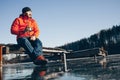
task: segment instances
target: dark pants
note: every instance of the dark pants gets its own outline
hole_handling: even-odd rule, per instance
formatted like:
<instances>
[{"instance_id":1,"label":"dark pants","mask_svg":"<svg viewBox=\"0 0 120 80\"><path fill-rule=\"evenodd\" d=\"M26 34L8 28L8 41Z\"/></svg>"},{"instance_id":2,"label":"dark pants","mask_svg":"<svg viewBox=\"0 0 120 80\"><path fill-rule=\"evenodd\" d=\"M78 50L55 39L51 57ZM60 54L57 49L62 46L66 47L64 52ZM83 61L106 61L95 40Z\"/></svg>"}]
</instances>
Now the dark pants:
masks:
<instances>
[{"instance_id":1,"label":"dark pants","mask_svg":"<svg viewBox=\"0 0 120 80\"><path fill-rule=\"evenodd\" d=\"M30 40L30 38L23 37L25 38L18 38L17 41L18 45L19 45L24 48L27 52L27 53L33 61L40 55L42 55L43 51L42 53L42 43L38 38L34 41Z\"/></svg>"}]
</instances>

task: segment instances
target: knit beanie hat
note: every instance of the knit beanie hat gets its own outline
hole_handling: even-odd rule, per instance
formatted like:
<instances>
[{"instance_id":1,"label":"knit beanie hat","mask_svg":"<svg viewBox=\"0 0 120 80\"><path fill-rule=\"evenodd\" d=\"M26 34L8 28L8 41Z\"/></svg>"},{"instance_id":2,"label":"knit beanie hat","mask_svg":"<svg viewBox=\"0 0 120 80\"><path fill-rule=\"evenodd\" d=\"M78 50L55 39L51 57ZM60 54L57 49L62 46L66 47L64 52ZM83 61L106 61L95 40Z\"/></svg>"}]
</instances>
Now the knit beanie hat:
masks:
<instances>
[{"instance_id":1,"label":"knit beanie hat","mask_svg":"<svg viewBox=\"0 0 120 80\"><path fill-rule=\"evenodd\" d=\"M22 9L22 13L26 13L28 11L32 11L29 7L25 7Z\"/></svg>"}]
</instances>

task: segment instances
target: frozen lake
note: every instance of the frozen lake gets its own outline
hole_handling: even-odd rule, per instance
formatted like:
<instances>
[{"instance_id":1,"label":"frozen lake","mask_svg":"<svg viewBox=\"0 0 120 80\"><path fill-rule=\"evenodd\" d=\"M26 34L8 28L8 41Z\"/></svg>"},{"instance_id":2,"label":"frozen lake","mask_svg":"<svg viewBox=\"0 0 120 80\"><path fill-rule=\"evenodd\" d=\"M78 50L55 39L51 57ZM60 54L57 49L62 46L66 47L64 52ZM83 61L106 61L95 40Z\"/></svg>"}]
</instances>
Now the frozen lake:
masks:
<instances>
[{"instance_id":1,"label":"frozen lake","mask_svg":"<svg viewBox=\"0 0 120 80\"><path fill-rule=\"evenodd\" d=\"M67 66L68 71L66 72L64 72L64 68L62 63L55 63L57 62L50 63L46 66L41 67L39 66L35 66L35 65L31 63L17 64L4 65L1 72L1 79L4 80L120 80L120 55L110 55L105 58L99 56L95 61L93 57L82 58L69 60L68 59L67 64L68 68Z\"/></svg>"}]
</instances>

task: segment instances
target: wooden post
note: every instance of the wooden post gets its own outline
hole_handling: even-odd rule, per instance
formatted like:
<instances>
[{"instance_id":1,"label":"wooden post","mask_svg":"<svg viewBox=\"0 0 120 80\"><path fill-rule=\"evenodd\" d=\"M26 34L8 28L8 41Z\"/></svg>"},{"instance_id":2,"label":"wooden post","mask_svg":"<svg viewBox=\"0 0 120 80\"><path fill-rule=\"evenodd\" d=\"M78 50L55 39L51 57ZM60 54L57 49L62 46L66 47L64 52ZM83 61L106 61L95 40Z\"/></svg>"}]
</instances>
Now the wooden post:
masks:
<instances>
[{"instance_id":1,"label":"wooden post","mask_svg":"<svg viewBox=\"0 0 120 80\"><path fill-rule=\"evenodd\" d=\"M0 67L2 67L2 50L3 46L0 46Z\"/></svg>"}]
</instances>

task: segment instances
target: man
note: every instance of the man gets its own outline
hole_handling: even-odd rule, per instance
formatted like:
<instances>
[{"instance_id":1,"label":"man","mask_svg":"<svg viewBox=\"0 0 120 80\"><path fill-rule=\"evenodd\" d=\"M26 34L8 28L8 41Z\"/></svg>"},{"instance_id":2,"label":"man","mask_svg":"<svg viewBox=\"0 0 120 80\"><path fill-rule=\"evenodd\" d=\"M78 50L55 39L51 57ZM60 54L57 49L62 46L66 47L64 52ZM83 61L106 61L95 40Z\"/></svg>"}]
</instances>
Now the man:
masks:
<instances>
[{"instance_id":1,"label":"man","mask_svg":"<svg viewBox=\"0 0 120 80\"><path fill-rule=\"evenodd\" d=\"M17 41L18 45L19 45L24 48L27 52L27 53L30 57L34 63L34 64L39 65L45 65L47 62L43 55L42 54L42 44L40 40L38 38L40 32L38 26L36 22L32 17L32 10L28 7L24 7L22 10L22 14L17 18L16 18L12 24L11 28L11 32L12 34L17 35Z\"/></svg>"}]
</instances>

